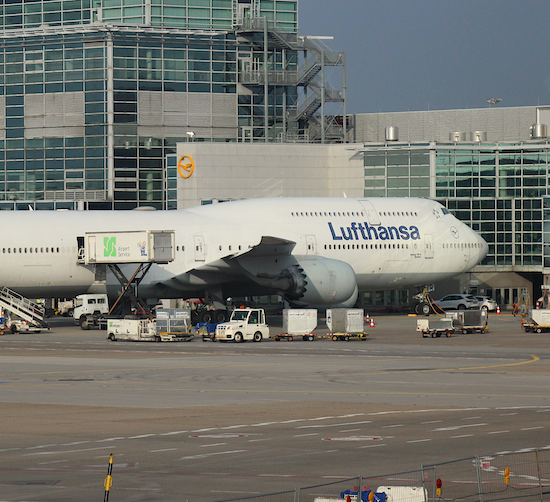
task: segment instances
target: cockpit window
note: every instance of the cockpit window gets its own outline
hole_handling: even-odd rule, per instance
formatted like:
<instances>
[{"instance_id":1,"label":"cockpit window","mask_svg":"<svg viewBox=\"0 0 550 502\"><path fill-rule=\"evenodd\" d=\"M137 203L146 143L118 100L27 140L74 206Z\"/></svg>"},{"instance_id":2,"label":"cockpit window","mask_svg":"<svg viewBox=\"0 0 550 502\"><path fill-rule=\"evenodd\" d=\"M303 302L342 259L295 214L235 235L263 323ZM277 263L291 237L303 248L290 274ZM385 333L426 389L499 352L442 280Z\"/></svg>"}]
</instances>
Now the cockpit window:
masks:
<instances>
[{"instance_id":1,"label":"cockpit window","mask_svg":"<svg viewBox=\"0 0 550 502\"><path fill-rule=\"evenodd\" d=\"M450 214L450 212L444 207L441 208L441 209L444 215Z\"/></svg>"}]
</instances>

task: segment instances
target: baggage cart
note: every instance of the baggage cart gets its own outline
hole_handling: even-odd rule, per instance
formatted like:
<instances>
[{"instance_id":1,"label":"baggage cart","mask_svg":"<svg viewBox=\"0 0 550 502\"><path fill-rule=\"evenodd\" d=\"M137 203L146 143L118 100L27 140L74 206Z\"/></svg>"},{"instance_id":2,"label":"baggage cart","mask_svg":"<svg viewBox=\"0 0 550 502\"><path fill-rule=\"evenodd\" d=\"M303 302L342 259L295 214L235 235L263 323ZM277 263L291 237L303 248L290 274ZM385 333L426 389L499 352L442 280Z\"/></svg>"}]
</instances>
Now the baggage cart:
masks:
<instances>
[{"instance_id":1,"label":"baggage cart","mask_svg":"<svg viewBox=\"0 0 550 502\"><path fill-rule=\"evenodd\" d=\"M194 339L194 336L191 330L191 313L190 309L184 309L169 308L165 309L157 309L156 314L156 331L161 340L190 341Z\"/></svg>"},{"instance_id":2,"label":"baggage cart","mask_svg":"<svg viewBox=\"0 0 550 502\"><path fill-rule=\"evenodd\" d=\"M522 324L525 331L526 332L540 333L550 331L550 309L530 309L526 317L522 320Z\"/></svg>"},{"instance_id":3,"label":"baggage cart","mask_svg":"<svg viewBox=\"0 0 550 502\"><path fill-rule=\"evenodd\" d=\"M305 341L313 341L315 337L314 331L317 326L317 309L283 309L283 333L271 335L277 341L284 339L291 341L300 337Z\"/></svg>"},{"instance_id":4,"label":"baggage cart","mask_svg":"<svg viewBox=\"0 0 550 502\"><path fill-rule=\"evenodd\" d=\"M488 331L488 313L486 309L479 310L470 310L451 312L446 312L446 318L453 319L454 322L455 332L464 334L478 332L483 333Z\"/></svg>"},{"instance_id":5,"label":"baggage cart","mask_svg":"<svg viewBox=\"0 0 550 502\"><path fill-rule=\"evenodd\" d=\"M216 328L219 323L214 323L200 322L195 325L196 333L201 336L203 342L211 341L214 342L216 341Z\"/></svg>"},{"instance_id":6,"label":"baggage cart","mask_svg":"<svg viewBox=\"0 0 550 502\"><path fill-rule=\"evenodd\" d=\"M326 324L330 332L328 336L334 341L365 340L367 339L368 334L364 332L364 313L363 309L349 309L342 308L338 309L327 309L326 314Z\"/></svg>"},{"instance_id":7,"label":"baggage cart","mask_svg":"<svg viewBox=\"0 0 550 502\"><path fill-rule=\"evenodd\" d=\"M444 336L450 337L454 330L453 319L449 318L442 318L440 319L418 319L417 324L416 331L421 332L423 338L432 336L432 338Z\"/></svg>"}]
</instances>

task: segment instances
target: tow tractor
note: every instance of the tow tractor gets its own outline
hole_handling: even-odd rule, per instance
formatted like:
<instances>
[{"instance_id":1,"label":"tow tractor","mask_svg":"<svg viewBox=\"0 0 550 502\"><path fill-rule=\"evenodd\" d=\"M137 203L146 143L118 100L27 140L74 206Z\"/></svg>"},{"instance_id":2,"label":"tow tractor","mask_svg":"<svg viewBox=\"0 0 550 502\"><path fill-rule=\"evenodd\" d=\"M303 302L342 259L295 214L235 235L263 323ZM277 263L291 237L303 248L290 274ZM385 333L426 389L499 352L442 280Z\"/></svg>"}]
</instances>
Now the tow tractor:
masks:
<instances>
[{"instance_id":1,"label":"tow tractor","mask_svg":"<svg viewBox=\"0 0 550 502\"><path fill-rule=\"evenodd\" d=\"M247 308L238 308L233 311L229 322L219 323L216 327L216 331L215 340L222 342L230 341L241 342L249 340L256 342L260 342L265 338L269 338L269 327L266 322L266 318L264 309Z\"/></svg>"}]
</instances>

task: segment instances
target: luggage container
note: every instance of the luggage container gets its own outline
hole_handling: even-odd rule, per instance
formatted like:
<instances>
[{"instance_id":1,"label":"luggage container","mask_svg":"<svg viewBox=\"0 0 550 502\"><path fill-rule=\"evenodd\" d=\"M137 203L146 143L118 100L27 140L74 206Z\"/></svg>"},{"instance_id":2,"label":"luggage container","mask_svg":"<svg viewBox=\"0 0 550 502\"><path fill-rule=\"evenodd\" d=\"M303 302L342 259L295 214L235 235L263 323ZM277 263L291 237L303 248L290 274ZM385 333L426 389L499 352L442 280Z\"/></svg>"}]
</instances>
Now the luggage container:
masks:
<instances>
[{"instance_id":1,"label":"luggage container","mask_svg":"<svg viewBox=\"0 0 550 502\"><path fill-rule=\"evenodd\" d=\"M526 332L534 332L538 333L550 331L550 309L532 309L529 310L526 318L522 322L523 327Z\"/></svg>"},{"instance_id":2,"label":"luggage container","mask_svg":"<svg viewBox=\"0 0 550 502\"><path fill-rule=\"evenodd\" d=\"M364 332L364 313L363 309L343 309L327 309L326 314L326 324L330 332L329 336L335 341L342 340L347 341L351 339L355 339L366 340L368 334Z\"/></svg>"},{"instance_id":3,"label":"luggage container","mask_svg":"<svg viewBox=\"0 0 550 502\"><path fill-rule=\"evenodd\" d=\"M156 309L156 334L162 338L173 338L178 341L189 341L193 340L194 336L191 331L191 313L190 309L184 309L169 308L165 309Z\"/></svg>"},{"instance_id":4,"label":"luggage container","mask_svg":"<svg viewBox=\"0 0 550 502\"><path fill-rule=\"evenodd\" d=\"M295 337L299 337L301 336L304 341L313 341L315 336L313 333L317 326L317 309L283 309L283 333L274 335L272 335L275 340L287 339L289 341L293 341Z\"/></svg>"},{"instance_id":5,"label":"luggage container","mask_svg":"<svg viewBox=\"0 0 550 502\"><path fill-rule=\"evenodd\" d=\"M487 310L482 309L480 310L470 310L451 312L446 312L446 318L450 318L454 320L455 332L459 332L464 334L477 332L482 333L488 331L488 315Z\"/></svg>"},{"instance_id":6,"label":"luggage container","mask_svg":"<svg viewBox=\"0 0 550 502\"><path fill-rule=\"evenodd\" d=\"M440 337L443 335L450 337L454 330L455 329L453 323L455 319L449 318L443 318L439 319L417 319L417 324L416 331L421 332L423 337L433 337L431 338Z\"/></svg>"}]
</instances>

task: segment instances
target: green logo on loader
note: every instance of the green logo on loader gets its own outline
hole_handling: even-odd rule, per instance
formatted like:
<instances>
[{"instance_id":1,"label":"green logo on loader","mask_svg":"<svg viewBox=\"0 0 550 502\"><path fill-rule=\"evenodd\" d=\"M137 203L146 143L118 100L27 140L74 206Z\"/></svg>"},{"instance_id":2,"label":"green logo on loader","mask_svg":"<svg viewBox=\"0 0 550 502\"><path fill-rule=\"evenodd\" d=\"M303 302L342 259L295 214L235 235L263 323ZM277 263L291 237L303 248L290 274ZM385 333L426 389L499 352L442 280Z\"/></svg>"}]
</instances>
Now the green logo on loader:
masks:
<instances>
[{"instance_id":1,"label":"green logo on loader","mask_svg":"<svg viewBox=\"0 0 550 502\"><path fill-rule=\"evenodd\" d=\"M115 257L117 256L116 251L116 237L104 237L104 257Z\"/></svg>"}]
</instances>

